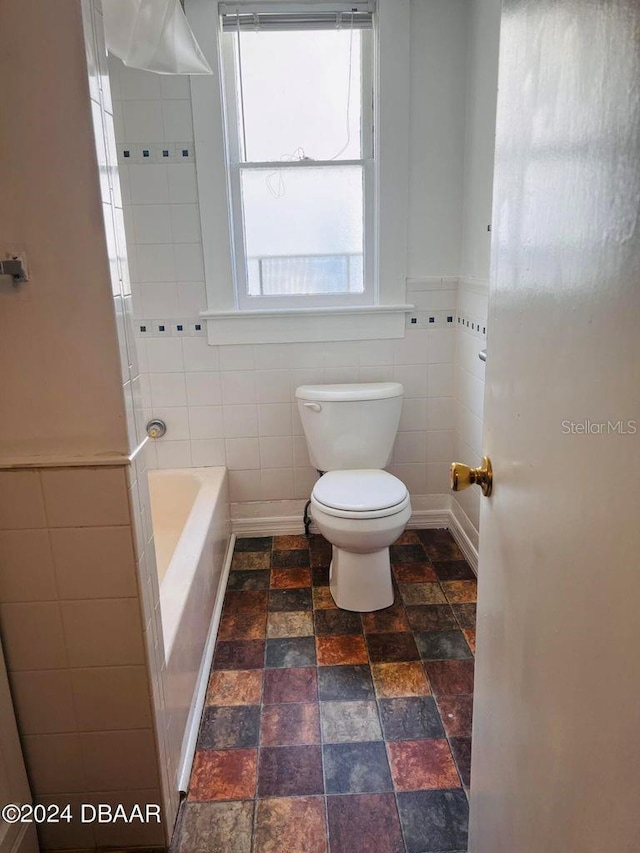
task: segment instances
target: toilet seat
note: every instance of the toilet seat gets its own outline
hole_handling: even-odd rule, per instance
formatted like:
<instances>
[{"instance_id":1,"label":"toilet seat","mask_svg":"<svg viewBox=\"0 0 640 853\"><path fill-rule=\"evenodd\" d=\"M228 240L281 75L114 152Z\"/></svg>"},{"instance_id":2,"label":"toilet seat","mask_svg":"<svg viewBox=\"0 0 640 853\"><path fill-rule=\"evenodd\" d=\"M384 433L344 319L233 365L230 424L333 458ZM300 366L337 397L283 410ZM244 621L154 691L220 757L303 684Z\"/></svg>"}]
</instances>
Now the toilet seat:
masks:
<instances>
[{"instance_id":1,"label":"toilet seat","mask_svg":"<svg viewBox=\"0 0 640 853\"><path fill-rule=\"evenodd\" d=\"M370 519L391 516L403 511L409 503L409 494L404 483L386 471L372 469L331 471L322 476L313 489L311 497L312 506L316 506L328 515L343 518Z\"/></svg>"}]
</instances>

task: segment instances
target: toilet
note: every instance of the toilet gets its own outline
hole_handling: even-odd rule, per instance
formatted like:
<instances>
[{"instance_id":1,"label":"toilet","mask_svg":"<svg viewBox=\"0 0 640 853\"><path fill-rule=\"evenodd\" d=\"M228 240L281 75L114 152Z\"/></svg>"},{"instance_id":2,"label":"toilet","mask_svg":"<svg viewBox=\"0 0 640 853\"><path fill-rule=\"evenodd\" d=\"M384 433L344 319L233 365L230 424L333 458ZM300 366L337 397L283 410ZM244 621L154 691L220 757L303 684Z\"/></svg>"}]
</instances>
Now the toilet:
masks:
<instances>
[{"instance_id":1,"label":"toilet","mask_svg":"<svg viewBox=\"0 0 640 853\"><path fill-rule=\"evenodd\" d=\"M297 404L307 442L311 463L322 475L314 486L311 496L311 514L319 530L332 545L330 589L337 606L345 610L367 612L389 607L394 601L389 552L389 547L402 533L411 515L410 496L403 482L383 469L389 462L400 418L403 393L403 385L393 382L299 386L296 390Z\"/></svg>"}]
</instances>

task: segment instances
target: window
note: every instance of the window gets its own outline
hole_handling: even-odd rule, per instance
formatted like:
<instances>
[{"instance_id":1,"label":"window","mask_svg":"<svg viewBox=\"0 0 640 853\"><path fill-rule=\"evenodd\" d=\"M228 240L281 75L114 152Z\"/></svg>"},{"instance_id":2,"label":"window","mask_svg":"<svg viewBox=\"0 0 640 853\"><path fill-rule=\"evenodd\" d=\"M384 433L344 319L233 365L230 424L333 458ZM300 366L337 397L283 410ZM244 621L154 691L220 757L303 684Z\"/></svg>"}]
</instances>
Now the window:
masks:
<instances>
[{"instance_id":1,"label":"window","mask_svg":"<svg viewBox=\"0 0 640 853\"><path fill-rule=\"evenodd\" d=\"M240 309L340 306L372 304L374 295L373 199L374 195L372 53L371 46L372 4L329 3L332 9L308 3L295 6L279 4L220 4L228 171L237 304Z\"/></svg>"},{"instance_id":2,"label":"window","mask_svg":"<svg viewBox=\"0 0 640 853\"><path fill-rule=\"evenodd\" d=\"M408 201L410 0L378 0L350 3L314 0L235 2L219 6L211 0L184 0L189 21L214 75L191 76L195 150L208 308L202 312L210 344L356 340L403 337L405 325L407 251ZM314 37L333 41L331 49L317 50L306 66L309 83L295 101L290 81L303 71L290 71L296 51L267 47L288 36L298 40ZM311 192L332 212L317 233L309 227ZM261 75L277 75L290 93L286 98L265 90ZM289 213L277 247L271 237L275 208ZM267 59L256 73L259 55L247 46L250 38L266 47ZM305 69L305 51L298 51L298 69ZM341 86L325 86L337 76Z\"/></svg>"}]
</instances>

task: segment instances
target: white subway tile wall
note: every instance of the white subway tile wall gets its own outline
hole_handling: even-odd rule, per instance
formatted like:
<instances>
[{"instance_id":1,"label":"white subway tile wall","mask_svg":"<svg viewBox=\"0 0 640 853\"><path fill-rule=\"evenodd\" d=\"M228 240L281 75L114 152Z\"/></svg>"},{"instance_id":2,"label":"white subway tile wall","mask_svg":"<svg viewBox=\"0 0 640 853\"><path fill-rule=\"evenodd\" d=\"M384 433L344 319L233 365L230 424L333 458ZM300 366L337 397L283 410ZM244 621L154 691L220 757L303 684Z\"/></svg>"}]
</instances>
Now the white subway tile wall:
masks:
<instances>
[{"instance_id":1,"label":"white subway tile wall","mask_svg":"<svg viewBox=\"0 0 640 853\"><path fill-rule=\"evenodd\" d=\"M147 461L150 467L228 466L233 516L240 504L273 500L306 501L317 476L308 459L294 395L298 385L307 383L401 381L405 389L402 419L389 470L403 478L414 495L441 494L448 490L448 465L451 460L455 420L454 388L455 326L446 319L455 315L457 278L425 279L410 299L419 311L420 328L408 326L405 339L398 340L214 347L195 329L199 312L206 307L197 193L192 150L186 163L169 144L192 139L189 85L165 85L151 74L126 68L117 60L110 60L129 252L141 378L144 418L159 417L167 422L167 435L148 446ZM165 164L138 156L143 147L169 150ZM438 325L429 328L430 314Z\"/></svg>"}]
</instances>

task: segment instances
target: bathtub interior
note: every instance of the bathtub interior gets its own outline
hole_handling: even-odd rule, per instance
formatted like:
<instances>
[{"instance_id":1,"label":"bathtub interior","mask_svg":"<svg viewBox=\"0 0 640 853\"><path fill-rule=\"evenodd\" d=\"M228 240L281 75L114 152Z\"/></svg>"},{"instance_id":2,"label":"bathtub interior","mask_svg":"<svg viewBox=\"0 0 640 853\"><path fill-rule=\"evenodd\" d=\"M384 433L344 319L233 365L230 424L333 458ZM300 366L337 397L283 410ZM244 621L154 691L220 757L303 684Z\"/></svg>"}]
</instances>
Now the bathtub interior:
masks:
<instances>
[{"instance_id":1,"label":"bathtub interior","mask_svg":"<svg viewBox=\"0 0 640 853\"><path fill-rule=\"evenodd\" d=\"M224 555L230 537L226 468L205 468L160 470L149 472L152 524L155 543L160 605L165 655L169 659L179 633L194 640L194 631L201 633L210 619L219 581Z\"/></svg>"},{"instance_id":2,"label":"bathtub interior","mask_svg":"<svg viewBox=\"0 0 640 853\"><path fill-rule=\"evenodd\" d=\"M199 491L201 483L197 476L181 471L173 471L167 476L151 475L150 498L157 567L158 583L161 585Z\"/></svg>"}]
</instances>

